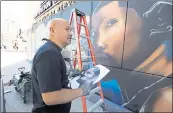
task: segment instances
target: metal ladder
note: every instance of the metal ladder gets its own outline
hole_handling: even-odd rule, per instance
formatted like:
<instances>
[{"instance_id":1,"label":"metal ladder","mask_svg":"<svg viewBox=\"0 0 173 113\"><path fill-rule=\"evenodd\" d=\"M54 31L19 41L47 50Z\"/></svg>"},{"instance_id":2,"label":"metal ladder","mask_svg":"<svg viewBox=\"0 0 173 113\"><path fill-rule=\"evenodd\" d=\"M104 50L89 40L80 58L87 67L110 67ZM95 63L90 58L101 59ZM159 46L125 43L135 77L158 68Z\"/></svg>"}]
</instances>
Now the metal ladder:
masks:
<instances>
[{"instance_id":1,"label":"metal ladder","mask_svg":"<svg viewBox=\"0 0 173 113\"><path fill-rule=\"evenodd\" d=\"M96 65L96 61L94 52L90 38L89 33L88 27L87 26L86 15L82 12L75 8L76 9L73 9L71 14L69 22L71 26L74 27L73 30L74 28L75 37L77 38L75 38L77 45L77 47L75 51L75 57L73 67L74 65L74 69L76 69L76 62L78 65L79 70L82 70L83 68L83 64L81 54L81 48L80 39L83 38L87 39L87 43L89 47L89 53L91 57L92 63L94 67ZM104 98L102 90L100 83L99 81L97 84L97 87L92 90L88 96L83 96L82 99L83 112L91 112L93 111L98 107L102 105L103 105L103 110L106 111L104 103ZM97 92L99 92L99 96L102 97L95 103L94 104L94 105L87 110L86 99L86 98L89 99L92 95L96 93ZM81 27L84 27L85 29L85 34L82 34L81 36ZM72 20L74 20L73 22L73 26L72 25ZM79 22L78 20L79 17Z\"/></svg>"}]
</instances>

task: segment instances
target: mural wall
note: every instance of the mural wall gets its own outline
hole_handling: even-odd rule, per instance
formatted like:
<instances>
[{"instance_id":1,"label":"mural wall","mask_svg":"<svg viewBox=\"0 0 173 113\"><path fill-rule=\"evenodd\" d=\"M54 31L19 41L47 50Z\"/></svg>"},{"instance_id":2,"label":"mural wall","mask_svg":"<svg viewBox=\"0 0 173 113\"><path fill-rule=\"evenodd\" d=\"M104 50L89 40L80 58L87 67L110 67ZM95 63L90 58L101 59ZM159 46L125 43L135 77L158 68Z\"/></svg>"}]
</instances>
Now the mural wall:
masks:
<instances>
[{"instance_id":1,"label":"mural wall","mask_svg":"<svg viewBox=\"0 0 173 113\"><path fill-rule=\"evenodd\" d=\"M111 72L104 79L104 81L109 81L114 79L118 81L124 98L124 103L122 105L134 111L139 111L140 109L146 111L150 110L151 112L152 108L147 107L146 101L153 92L159 92L160 89L172 85L172 24L172 2L166 1L152 1L148 0L142 1L132 0L134 1L116 1L108 2L100 1L94 2L94 10L95 14L93 14L92 19L92 25L94 42L98 64L103 64L110 68ZM156 94L152 94L152 98L156 98ZM147 102L154 105L155 105L154 102ZM157 105L161 106L158 101ZM161 97L158 96L156 100ZM171 78L164 78L169 77Z\"/></svg>"},{"instance_id":2,"label":"mural wall","mask_svg":"<svg viewBox=\"0 0 173 113\"><path fill-rule=\"evenodd\" d=\"M76 8L84 12L87 16L88 26L90 31L90 35L92 39L96 57L97 63L106 66L111 70L109 74L103 79L102 83L105 97L112 102L120 105L133 111L159 111L160 108L164 106L163 110L172 110L172 96L169 95L172 94L172 2L164 0L159 0L155 1L151 0L134 0L132 1L83 1L78 1L74 4L68 7L61 12L56 14L33 28L33 32L35 39L35 43L36 44L32 43L35 48L32 52L33 56L38 47L39 47L44 43L40 40L46 37L46 28L47 24L51 19L59 17L69 20L70 16L70 9ZM117 95L116 91L115 84L119 84L120 91L119 100L117 99ZM88 54L87 47L84 43L84 48L85 56L89 55ZM73 43L66 48L68 49L75 46L75 42L71 42ZM111 88L106 86L105 84L111 84ZM169 100L170 101L165 101L165 98ZM167 97L163 96L167 94Z\"/></svg>"}]
</instances>

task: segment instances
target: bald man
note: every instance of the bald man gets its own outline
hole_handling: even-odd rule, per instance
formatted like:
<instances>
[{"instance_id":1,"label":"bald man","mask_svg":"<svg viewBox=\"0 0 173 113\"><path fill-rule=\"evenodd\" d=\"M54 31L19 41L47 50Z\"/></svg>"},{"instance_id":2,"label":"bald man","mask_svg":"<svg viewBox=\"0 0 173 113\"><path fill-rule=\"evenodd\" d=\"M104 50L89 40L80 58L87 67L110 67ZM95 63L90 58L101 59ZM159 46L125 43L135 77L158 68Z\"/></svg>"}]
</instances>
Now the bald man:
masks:
<instances>
[{"instance_id":1,"label":"bald man","mask_svg":"<svg viewBox=\"0 0 173 113\"><path fill-rule=\"evenodd\" d=\"M72 34L71 33L71 28L67 21L66 21L62 19L58 18L51 21L48 28L49 28L49 40L43 45L39 48L35 56L34 57L32 67L32 75L33 103L33 107L32 112L35 113L66 113L70 112L71 105L71 101L78 97L85 95L86 95L90 92L92 85L92 83L87 83L81 86L80 88L76 89L70 89L68 86L68 77L66 74L66 66L63 58L61 54L61 50L66 46L71 43Z\"/></svg>"}]
</instances>

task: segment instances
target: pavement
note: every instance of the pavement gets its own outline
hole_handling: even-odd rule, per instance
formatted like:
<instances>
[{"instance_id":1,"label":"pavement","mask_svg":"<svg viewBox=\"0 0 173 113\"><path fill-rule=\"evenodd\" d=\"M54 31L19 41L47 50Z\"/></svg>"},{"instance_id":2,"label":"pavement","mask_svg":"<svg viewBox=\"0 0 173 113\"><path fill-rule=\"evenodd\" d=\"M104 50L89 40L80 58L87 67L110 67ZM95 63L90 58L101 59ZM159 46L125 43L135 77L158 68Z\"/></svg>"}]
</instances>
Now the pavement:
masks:
<instances>
[{"instance_id":1,"label":"pavement","mask_svg":"<svg viewBox=\"0 0 173 113\"><path fill-rule=\"evenodd\" d=\"M20 93L16 92L12 86L5 86L4 88L5 92L7 90L11 90L11 92L10 93L6 93L5 95L6 105L5 104L6 108L6 112L31 112L31 111L33 105L32 104L32 99L31 92L29 95L28 93L27 102L25 105L22 101L22 99ZM78 98L72 101L71 110L69 111L74 112L82 112L82 103L81 98ZM92 105L94 104L88 101L87 102L88 108ZM103 111L101 110L103 109L99 108L94 111Z\"/></svg>"}]
</instances>

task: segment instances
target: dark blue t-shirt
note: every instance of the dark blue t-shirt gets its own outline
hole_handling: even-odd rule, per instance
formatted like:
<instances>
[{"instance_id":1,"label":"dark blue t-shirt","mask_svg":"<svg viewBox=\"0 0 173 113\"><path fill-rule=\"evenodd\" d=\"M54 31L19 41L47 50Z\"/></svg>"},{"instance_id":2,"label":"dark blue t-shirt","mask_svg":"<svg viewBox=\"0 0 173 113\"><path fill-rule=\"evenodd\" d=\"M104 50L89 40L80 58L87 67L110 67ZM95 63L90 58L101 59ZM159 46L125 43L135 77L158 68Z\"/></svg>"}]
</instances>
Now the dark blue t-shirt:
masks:
<instances>
[{"instance_id":1,"label":"dark blue t-shirt","mask_svg":"<svg viewBox=\"0 0 173 113\"><path fill-rule=\"evenodd\" d=\"M33 103L33 107L32 112L37 113L66 113L70 112L71 103L62 104L49 106L45 104L42 98L41 93L43 93L55 91L60 90L63 88L68 88L68 77L66 74L66 66L63 58L61 54L61 48L59 47L54 43L50 41L47 41L46 43L39 48L35 56L34 57L32 67L32 81Z\"/></svg>"}]
</instances>

